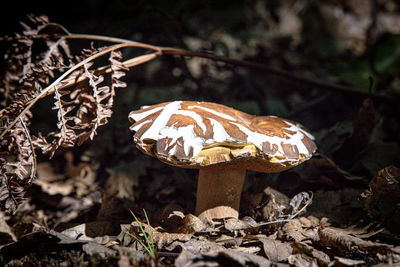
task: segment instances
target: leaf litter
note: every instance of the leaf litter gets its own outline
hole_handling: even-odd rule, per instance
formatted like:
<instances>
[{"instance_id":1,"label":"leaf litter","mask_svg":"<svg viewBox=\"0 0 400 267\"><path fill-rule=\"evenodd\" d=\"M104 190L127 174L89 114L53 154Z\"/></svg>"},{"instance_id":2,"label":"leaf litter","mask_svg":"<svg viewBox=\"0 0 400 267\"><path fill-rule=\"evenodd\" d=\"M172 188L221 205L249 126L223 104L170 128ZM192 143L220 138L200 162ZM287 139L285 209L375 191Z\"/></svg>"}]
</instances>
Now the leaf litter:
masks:
<instances>
[{"instance_id":1,"label":"leaf litter","mask_svg":"<svg viewBox=\"0 0 400 267\"><path fill-rule=\"evenodd\" d=\"M95 66L88 64L74 74L86 76L88 81L79 83L73 95L62 89L55 92L54 107L60 122L56 131L46 136L33 137L33 144L54 156L51 161L39 160L37 167L37 179L27 195L21 191L31 182L32 152L24 126L35 122L28 113L7 137L14 142L8 151L8 157L2 157L2 179L9 181L7 188L1 187L0 197L3 207L16 213L12 216L0 214L0 263L8 265L43 262L50 264L88 265L101 263L125 266L147 265L206 266L344 266L370 266L382 264L398 264L400 260L399 199L398 134L399 125L393 122L398 112L396 105L371 98L362 99L352 110L354 117L347 116L346 109L336 112L337 96L332 97L331 110L323 109L324 103L314 106L313 115L304 116L304 123L311 117L321 149L320 153L299 168L266 179L256 174L249 174L249 184L243 194L239 219L231 218L204 222L192 214L195 186L192 172L167 168L140 155L129 142L108 133L93 140L93 145L60 154L56 150L93 138L110 118L112 112L125 114L122 106L111 111L113 104L128 94L115 95L115 88L126 86L120 79L123 74L119 54L112 54L108 60L112 67L110 79L115 80L110 86L102 87L107 81L107 76L95 72ZM343 7L336 1L307 5L300 1L292 6L282 2L275 7L260 3L256 5L259 18L272 19L270 29L277 43L255 39L263 25L252 28L254 34L246 41L217 32L208 35L209 43L200 38L184 39L189 46L196 45L196 50L211 49L210 44L220 39L227 44L224 49L239 58L246 56L265 59L281 66L299 66L301 75L309 76L313 68L304 53L297 57L278 48L286 42L281 36L288 38L290 46L296 47L304 41L298 31L289 31L307 27L310 18L307 12L322 12L333 19L351 27L334 28L340 49L349 49L358 55L367 49L363 40L369 39L365 21L369 21L370 6L358 9L355 0ZM252 99L243 94L268 84L273 87L280 82L271 77L267 80L251 79L254 74L205 63L201 60L187 58L187 67L194 79L183 81L184 89L178 86L166 87L175 96L191 97L201 88L215 87L219 90L207 92L218 100L235 103L235 99L227 97L226 90L239 99L247 98L235 104L263 113L268 109L290 114L292 104L307 104L307 93L290 92L268 93L268 100L261 104L258 95ZM33 70L27 83L37 81L34 87L22 87L20 93L34 97L51 80L43 73L51 72L53 77L60 68L67 68L71 54L66 43L60 43L46 59L51 63L54 57L61 59L56 69L52 63L25 69ZM382 1L377 21L379 31L387 30L391 33L399 33L394 24L384 22L398 20L398 16L388 16L394 1ZM25 25L25 36L51 31L51 27L45 17L31 18L39 29ZM143 241L146 235L151 235L156 249L155 259L149 258L142 244L129 236L127 231ZM5 118L9 122L16 110L20 112L26 102L20 95L16 96ZM159 72L167 72L161 64L156 69L146 74L147 80L171 80ZM29 38L21 37L24 58L12 59L25 64L31 53ZM10 93L17 90L20 73L15 69L8 74ZM143 208L149 213L149 225L143 216L139 216L143 231L129 213L130 208L138 215ZM139 99L156 100L149 88L148 94L135 91ZM8 161L17 151L21 151L19 160L23 165ZM246 90L235 91L231 85L240 80ZM84 58L100 50L93 47L80 56ZM328 79L335 79L314 69L315 73ZM381 81L395 86L395 80ZM240 71L249 77L243 82ZM224 80L222 85L209 78ZM308 49L317 49L314 42ZM311 109L305 106L295 111ZM354 26L357 34L350 35ZM126 129L117 132L121 137ZM282 101L288 96L292 101Z\"/></svg>"}]
</instances>

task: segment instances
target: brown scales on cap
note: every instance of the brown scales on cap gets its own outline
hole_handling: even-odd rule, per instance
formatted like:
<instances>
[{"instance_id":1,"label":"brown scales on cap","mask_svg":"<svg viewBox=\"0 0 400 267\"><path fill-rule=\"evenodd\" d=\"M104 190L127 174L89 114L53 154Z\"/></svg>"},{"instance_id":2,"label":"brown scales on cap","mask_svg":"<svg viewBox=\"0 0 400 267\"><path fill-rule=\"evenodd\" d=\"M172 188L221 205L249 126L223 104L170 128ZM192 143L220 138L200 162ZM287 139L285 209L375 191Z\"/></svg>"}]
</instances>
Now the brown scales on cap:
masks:
<instances>
[{"instance_id":1,"label":"brown scales on cap","mask_svg":"<svg viewBox=\"0 0 400 267\"><path fill-rule=\"evenodd\" d=\"M299 125L293 122L272 116L254 116L216 103L186 101L175 101L142 108L129 114L129 119L133 124L130 129L135 132L134 140L138 148L145 153L172 165L187 168L200 168L197 197L196 212L200 217L217 218L229 216L237 217L242 187L246 169L262 172L279 172L293 167L310 158L316 149L312 135Z\"/></svg>"}]
</instances>

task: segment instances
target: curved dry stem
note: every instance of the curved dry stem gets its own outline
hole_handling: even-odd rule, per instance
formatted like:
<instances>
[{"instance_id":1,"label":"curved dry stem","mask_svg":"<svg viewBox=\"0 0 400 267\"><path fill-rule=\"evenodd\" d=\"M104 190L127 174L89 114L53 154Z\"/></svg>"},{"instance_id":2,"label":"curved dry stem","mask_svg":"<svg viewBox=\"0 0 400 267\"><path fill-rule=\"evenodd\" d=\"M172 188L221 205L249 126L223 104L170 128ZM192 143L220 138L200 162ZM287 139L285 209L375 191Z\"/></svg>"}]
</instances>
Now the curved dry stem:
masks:
<instances>
[{"instance_id":1,"label":"curved dry stem","mask_svg":"<svg viewBox=\"0 0 400 267\"><path fill-rule=\"evenodd\" d=\"M323 88L336 91L340 91L355 94L368 95L368 93L361 89L345 86L327 83L323 82L296 76L291 73L270 67L263 64L233 59L208 53L196 52L178 48L157 46L151 45L145 43L137 42L121 38L110 37L97 35L83 34L71 34L60 37L62 38L71 39L81 39L94 40L108 42L131 44L131 46L151 50L158 51L164 54L194 57L206 58L208 59L238 66L262 70L275 75L311 85L319 88Z\"/></svg>"}]
</instances>

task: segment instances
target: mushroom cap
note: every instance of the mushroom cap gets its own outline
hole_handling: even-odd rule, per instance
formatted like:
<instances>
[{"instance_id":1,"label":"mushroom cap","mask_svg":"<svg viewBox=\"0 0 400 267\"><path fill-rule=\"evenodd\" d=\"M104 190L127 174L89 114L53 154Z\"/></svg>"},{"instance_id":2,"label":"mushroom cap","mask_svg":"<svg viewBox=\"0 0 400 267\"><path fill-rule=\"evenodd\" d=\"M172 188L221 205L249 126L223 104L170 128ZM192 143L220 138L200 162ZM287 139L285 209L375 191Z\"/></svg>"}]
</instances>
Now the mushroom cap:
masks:
<instances>
[{"instance_id":1,"label":"mushroom cap","mask_svg":"<svg viewBox=\"0 0 400 267\"><path fill-rule=\"evenodd\" d=\"M140 150L169 164L186 168L210 168L220 164L229 165L223 167L243 168L260 172L279 172L293 167L310 158L316 149L313 136L300 125L294 122L273 116L254 116L220 104L206 102L184 101L175 101L144 107L129 114L129 120L134 124L129 128L134 132L134 141Z\"/></svg>"}]
</instances>

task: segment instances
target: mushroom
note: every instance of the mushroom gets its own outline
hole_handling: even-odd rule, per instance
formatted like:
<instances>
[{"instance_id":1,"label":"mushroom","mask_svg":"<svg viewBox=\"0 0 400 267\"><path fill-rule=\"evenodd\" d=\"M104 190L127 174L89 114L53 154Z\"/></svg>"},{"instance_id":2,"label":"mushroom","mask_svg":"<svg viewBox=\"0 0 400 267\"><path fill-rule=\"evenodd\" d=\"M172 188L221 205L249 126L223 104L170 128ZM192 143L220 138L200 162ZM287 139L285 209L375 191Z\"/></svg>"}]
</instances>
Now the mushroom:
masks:
<instances>
[{"instance_id":1,"label":"mushroom","mask_svg":"<svg viewBox=\"0 0 400 267\"><path fill-rule=\"evenodd\" d=\"M316 149L313 136L297 123L273 116L254 116L220 104L206 102L184 101L174 101L143 107L129 114L129 120L134 124L129 128L134 132L134 141L139 149L145 153L171 165L186 168L198 168L199 172L195 213L202 219L233 217L238 218L240 198L247 169L266 173L279 172L291 168L310 158Z\"/></svg>"}]
</instances>

